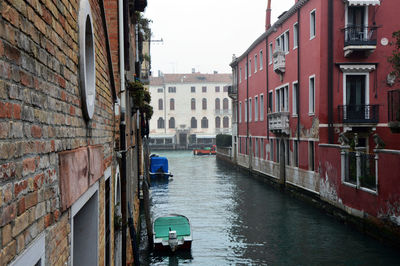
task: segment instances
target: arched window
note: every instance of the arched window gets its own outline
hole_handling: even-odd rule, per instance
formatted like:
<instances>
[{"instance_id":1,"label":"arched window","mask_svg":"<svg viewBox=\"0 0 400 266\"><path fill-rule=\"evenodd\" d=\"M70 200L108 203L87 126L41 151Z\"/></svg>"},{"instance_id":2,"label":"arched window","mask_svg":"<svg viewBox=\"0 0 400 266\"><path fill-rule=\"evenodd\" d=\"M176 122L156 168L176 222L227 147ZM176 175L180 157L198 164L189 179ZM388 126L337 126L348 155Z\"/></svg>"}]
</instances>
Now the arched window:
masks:
<instances>
[{"instance_id":1,"label":"arched window","mask_svg":"<svg viewBox=\"0 0 400 266\"><path fill-rule=\"evenodd\" d=\"M205 117L203 117L201 121L201 128L208 128L208 119Z\"/></svg>"},{"instance_id":2,"label":"arched window","mask_svg":"<svg viewBox=\"0 0 400 266\"><path fill-rule=\"evenodd\" d=\"M224 98L223 101L223 110L228 110L229 108L229 102L227 98Z\"/></svg>"},{"instance_id":3,"label":"arched window","mask_svg":"<svg viewBox=\"0 0 400 266\"><path fill-rule=\"evenodd\" d=\"M172 116L169 121L169 128L175 128L175 120Z\"/></svg>"},{"instance_id":4,"label":"arched window","mask_svg":"<svg viewBox=\"0 0 400 266\"><path fill-rule=\"evenodd\" d=\"M191 120L191 128L197 128L197 121L195 117L192 117Z\"/></svg>"},{"instance_id":5,"label":"arched window","mask_svg":"<svg viewBox=\"0 0 400 266\"><path fill-rule=\"evenodd\" d=\"M208 99L204 98L202 100L202 109L205 110L207 109L207 100Z\"/></svg>"},{"instance_id":6,"label":"arched window","mask_svg":"<svg viewBox=\"0 0 400 266\"><path fill-rule=\"evenodd\" d=\"M223 128L229 128L229 117L225 116L223 119Z\"/></svg>"},{"instance_id":7,"label":"arched window","mask_svg":"<svg viewBox=\"0 0 400 266\"><path fill-rule=\"evenodd\" d=\"M192 98L191 101L191 110L196 110L196 102L194 98Z\"/></svg>"},{"instance_id":8,"label":"arched window","mask_svg":"<svg viewBox=\"0 0 400 266\"><path fill-rule=\"evenodd\" d=\"M215 128L220 128L221 124L221 120L220 117L217 116L215 119Z\"/></svg>"},{"instance_id":9,"label":"arched window","mask_svg":"<svg viewBox=\"0 0 400 266\"><path fill-rule=\"evenodd\" d=\"M157 122L157 127L160 129L164 128L164 119L160 117Z\"/></svg>"},{"instance_id":10,"label":"arched window","mask_svg":"<svg viewBox=\"0 0 400 266\"><path fill-rule=\"evenodd\" d=\"M175 110L175 102L173 98L171 98L170 101L170 110Z\"/></svg>"},{"instance_id":11,"label":"arched window","mask_svg":"<svg viewBox=\"0 0 400 266\"><path fill-rule=\"evenodd\" d=\"M158 101L158 108L159 110L163 110L163 101L164 100L160 99Z\"/></svg>"},{"instance_id":12,"label":"arched window","mask_svg":"<svg viewBox=\"0 0 400 266\"><path fill-rule=\"evenodd\" d=\"M220 100L221 99L217 98L215 100L215 110L220 110Z\"/></svg>"}]
</instances>

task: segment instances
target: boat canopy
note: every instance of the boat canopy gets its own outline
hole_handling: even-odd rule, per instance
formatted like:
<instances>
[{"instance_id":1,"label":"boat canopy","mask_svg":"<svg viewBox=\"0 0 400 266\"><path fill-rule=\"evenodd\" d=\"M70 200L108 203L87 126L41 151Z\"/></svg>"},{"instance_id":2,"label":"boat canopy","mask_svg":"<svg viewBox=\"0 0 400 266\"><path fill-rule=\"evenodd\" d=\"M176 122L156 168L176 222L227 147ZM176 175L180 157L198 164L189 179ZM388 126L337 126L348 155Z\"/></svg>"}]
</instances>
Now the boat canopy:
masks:
<instances>
[{"instance_id":1,"label":"boat canopy","mask_svg":"<svg viewBox=\"0 0 400 266\"><path fill-rule=\"evenodd\" d=\"M180 237L184 236L188 236L191 234L190 229L190 225L187 218L183 216L171 216L169 217L160 217L156 219L154 223L154 227L155 237L157 238L161 238L168 239L169 231L172 230L177 232L177 236Z\"/></svg>"},{"instance_id":2,"label":"boat canopy","mask_svg":"<svg viewBox=\"0 0 400 266\"><path fill-rule=\"evenodd\" d=\"M166 157L157 157L155 156L150 158L150 172L155 173L159 172L168 173L168 161Z\"/></svg>"}]
</instances>

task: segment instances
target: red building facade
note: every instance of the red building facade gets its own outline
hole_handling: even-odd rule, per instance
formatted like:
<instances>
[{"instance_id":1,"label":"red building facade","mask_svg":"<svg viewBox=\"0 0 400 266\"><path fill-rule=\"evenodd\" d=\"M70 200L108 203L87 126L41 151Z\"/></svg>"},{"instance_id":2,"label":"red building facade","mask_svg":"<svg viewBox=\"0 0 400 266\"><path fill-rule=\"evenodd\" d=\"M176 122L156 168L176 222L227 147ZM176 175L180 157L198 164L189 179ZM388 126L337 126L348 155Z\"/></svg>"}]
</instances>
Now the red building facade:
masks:
<instances>
[{"instance_id":1,"label":"red building facade","mask_svg":"<svg viewBox=\"0 0 400 266\"><path fill-rule=\"evenodd\" d=\"M268 176L280 183L306 190L323 200L365 221L388 225L399 233L400 219L400 141L398 137L399 107L399 84L394 83L391 75L392 67L387 61L394 48L390 44L393 32L400 30L396 21L397 0L360 0L297 0L291 8L280 16L277 22L270 26L270 2L267 9L266 30L239 58L234 58L231 65L235 79L230 93L237 110L237 134L234 138L234 159L237 164Z\"/></svg>"}]
</instances>

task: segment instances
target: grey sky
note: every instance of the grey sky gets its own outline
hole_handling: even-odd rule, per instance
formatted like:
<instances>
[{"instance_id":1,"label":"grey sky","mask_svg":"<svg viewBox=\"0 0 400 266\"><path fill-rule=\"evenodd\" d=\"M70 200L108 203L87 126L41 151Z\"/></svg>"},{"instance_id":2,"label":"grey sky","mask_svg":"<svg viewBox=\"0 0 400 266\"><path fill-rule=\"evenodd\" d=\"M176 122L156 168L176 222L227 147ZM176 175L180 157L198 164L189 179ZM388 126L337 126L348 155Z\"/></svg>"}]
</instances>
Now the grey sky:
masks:
<instances>
[{"instance_id":1,"label":"grey sky","mask_svg":"<svg viewBox=\"0 0 400 266\"><path fill-rule=\"evenodd\" d=\"M149 0L145 13L146 17L154 21L151 25L153 34L152 38L156 40L163 38L163 44L152 43L151 48L152 70L154 77L160 69L163 73L190 73L192 68L203 73L211 73L215 70L221 73L231 73L229 65L233 54L240 55L250 46L252 42L265 31L265 12L267 5L267 0L201 0ZM290 8L296 0L272 0L272 23L276 21L279 15Z\"/></svg>"}]
</instances>

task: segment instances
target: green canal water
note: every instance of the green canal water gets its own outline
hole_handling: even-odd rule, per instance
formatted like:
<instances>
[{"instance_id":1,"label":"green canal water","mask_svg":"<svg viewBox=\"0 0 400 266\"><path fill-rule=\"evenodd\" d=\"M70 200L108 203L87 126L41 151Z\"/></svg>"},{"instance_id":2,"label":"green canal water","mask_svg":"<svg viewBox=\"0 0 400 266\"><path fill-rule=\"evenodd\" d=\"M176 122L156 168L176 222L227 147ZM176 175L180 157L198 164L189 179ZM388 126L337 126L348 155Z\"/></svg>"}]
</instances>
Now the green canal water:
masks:
<instances>
[{"instance_id":1,"label":"green canal water","mask_svg":"<svg viewBox=\"0 0 400 266\"><path fill-rule=\"evenodd\" d=\"M153 217L171 213L178 213L187 216L192 224L193 240L191 253L179 253L175 255L155 254L150 251L141 250L141 265L313 265L400 265L400 252L385 245L341 223L317 209L269 186L269 185L216 160L215 156L194 157L189 151L169 151L157 153L168 158L170 169L174 176L168 184L158 184L151 187L152 213Z\"/></svg>"}]
</instances>

